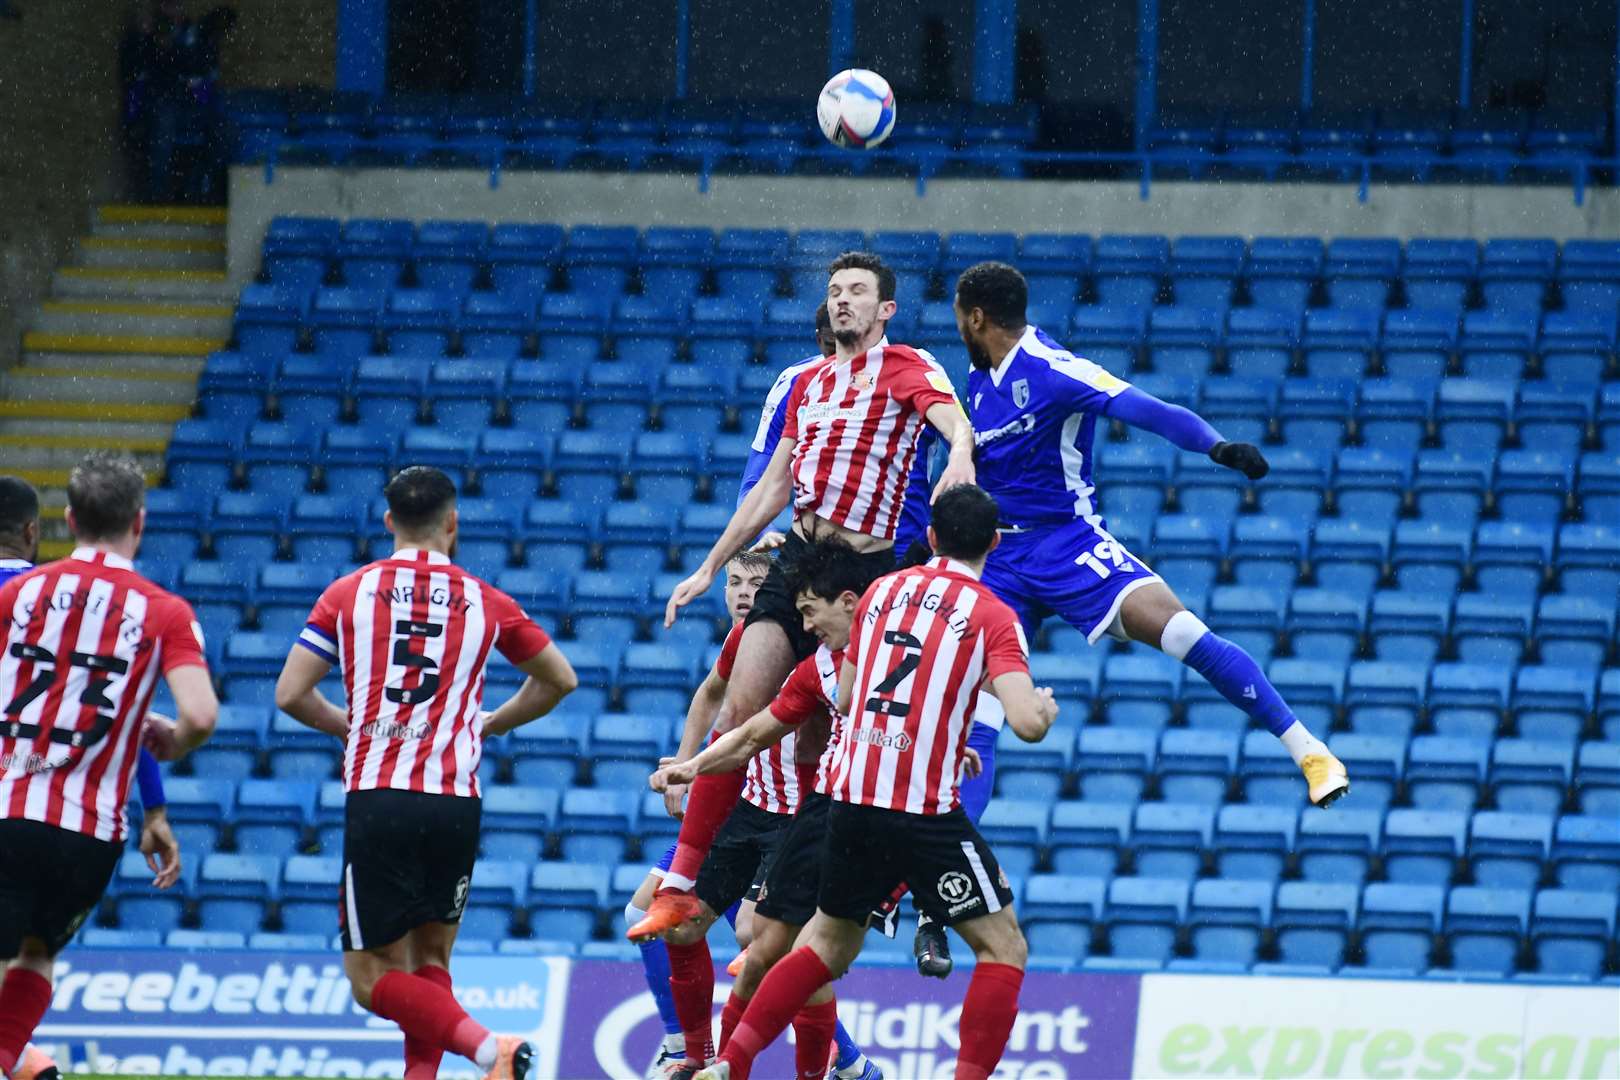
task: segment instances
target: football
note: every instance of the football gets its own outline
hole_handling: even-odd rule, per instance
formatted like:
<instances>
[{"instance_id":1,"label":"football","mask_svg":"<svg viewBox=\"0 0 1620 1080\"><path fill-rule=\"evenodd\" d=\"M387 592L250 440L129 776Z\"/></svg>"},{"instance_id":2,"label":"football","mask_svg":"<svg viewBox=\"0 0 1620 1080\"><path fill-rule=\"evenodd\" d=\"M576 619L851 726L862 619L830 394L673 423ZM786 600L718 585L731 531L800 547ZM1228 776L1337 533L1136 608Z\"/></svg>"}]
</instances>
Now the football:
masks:
<instances>
[{"instance_id":1,"label":"football","mask_svg":"<svg viewBox=\"0 0 1620 1080\"><path fill-rule=\"evenodd\" d=\"M842 148L869 149L883 142L893 131L896 115L894 94L887 81L875 72L863 69L848 69L832 77L821 90L817 106L817 116L822 131L828 140Z\"/></svg>"}]
</instances>

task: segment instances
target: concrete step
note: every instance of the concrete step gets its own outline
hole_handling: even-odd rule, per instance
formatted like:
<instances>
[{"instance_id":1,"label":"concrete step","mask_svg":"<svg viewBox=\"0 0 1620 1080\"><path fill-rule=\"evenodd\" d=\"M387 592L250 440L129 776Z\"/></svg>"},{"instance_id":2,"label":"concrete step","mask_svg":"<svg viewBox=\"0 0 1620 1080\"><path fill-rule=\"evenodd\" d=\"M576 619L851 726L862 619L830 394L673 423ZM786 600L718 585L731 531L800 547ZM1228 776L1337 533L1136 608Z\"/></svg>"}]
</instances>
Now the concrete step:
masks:
<instances>
[{"instance_id":1,"label":"concrete step","mask_svg":"<svg viewBox=\"0 0 1620 1080\"><path fill-rule=\"evenodd\" d=\"M19 476L41 491L43 500L44 492L65 489L71 469L21 469L12 471L12 475ZM146 471L145 477L148 488L157 484L160 478L158 471Z\"/></svg>"},{"instance_id":2,"label":"concrete step","mask_svg":"<svg viewBox=\"0 0 1620 1080\"><path fill-rule=\"evenodd\" d=\"M65 558L75 550L76 544L71 538L61 537L41 538L39 546L38 560L42 563Z\"/></svg>"},{"instance_id":3,"label":"concrete step","mask_svg":"<svg viewBox=\"0 0 1620 1080\"><path fill-rule=\"evenodd\" d=\"M183 336L175 337L162 337L91 334L56 334L33 331L24 334L22 345L25 354L120 354L165 357L203 357L224 347L225 339Z\"/></svg>"},{"instance_id":4,"label":"concrete step","mask_svg":"<svg viewBox=\"0 0 1620 1080\"><path fill-rule=\"evenodd\" d=\"M160 473L163 460L163 447L154 450L116 444L113 440L101 440L106 445L73 447L59 446L16 445L8 443L6 436L0 436L0 454L4 455L8 471L26 470L31 471L69 471L81 461L91 449L123 450L132 454L145 472Z\"/></svg>"},{"instance_id":5,"label":"concrete step","mask_svg":"<svg viewBox=\"0 0 1620 1080\"><path fill-rule=\"evenodd\" d=\"M225 262L225 243L221 240L199 241L108 238L87 237L80 240L78 245L79 265L96 268L155 269L183 270L190 269L221 269Z\"/></svg>"},{"instance_id":6,"label":"concrete step","mask_svg":"<svg viewBox=\"0 0 1620 1080\"><path fill-rule=\"evenodd\" d=\"M9 399L0 394L0 421L61 425L67 423L163 425L166 429L191 415L191 403L144 403L140 402L53 400L46 399L28 400ZM0 374L0 382L8 377Z\"/></svg>"},{"instance_id":7,"label":"concrete step","mask_svg":"<svg viewBox=\"0 0 1620 1080\"><path fill-rule=\"evenodd\" d=\"M232 307L220 304L187 304L163 302L70 300L45 302L32 321L31 330L52 334L87 334L105 337L192 337L219 340L227 338L231 331Z\"/></svg>"},{"instance_id":8,"label":"concrete step","mask_svg":"<svg viewBox=\"0 0 1620 1080\"><path fill-rule=\"evenodd\" d=\"M0 445L75 445L95 447L104 442L133 449L154 447L161 449L167 446L174 425L168 422L121 421L108 419L76 419L64 417L25 417L0 418Z\"/></svg>"},{"instance_id":9,"label":"concrete step","mask_svg":"<svg viewBox=\"0 0 1620 1080\"><path fill-rule=\"evenodd\" d=\"M228 223L228 210L223 207L204 207L122 204L102 204L96 208L93 221L97 224L152 224L209 226L222 228Z\"/></svg>"},{"instance_id":10,"label":"concrete step","mask_svg":"<svg viewBox=\"0 0 1620 1080\"><path fill-rule=\"evenodd\" d=\"M187 413L195 398L196 380L194 373L152 374L137 375L126 372L98 372L67 368L41 367L29 364L0 375L0 396L17 403L68 403L109 405L144 404L181 406Z\"/></svg>"},{"instance_id":11,"label":"concrete step","mask_svg":"<svg viewBox=\"0 0 1620 1080\"><path fill-rule=\"evenodd\" d=\"M52 297L66 299L139 300L235 304L237 293L227 282L223 270L184 270L178 271L72 267L59 269L53 277Z\"/></svg>"},{"instance_id":12,"label":"concrete step","mask_svg":"<svg viewBox=\"0 0 1620 1080\"><path fill-rule=\"evenodd\" d=\"M225 238L225 227L205 224L181 224L138 222L105 222L98 220L91 225L91 236L100 239L131 239L185 241L219 241Z\"/></svg>"},{"instance_id":13,"label":"concrete step","mask_svg":"<svg viewBox=\"0 0 1620 1080\"><path fill-rule=\"evenodd\" d=\"M89 377L115 376L144 379L194 378L206 364L207 356L173 356L144 353L87 353L46 351L26 353L22 364L17 370L26 372L35 368L44 368L69 371Z\"/></svg>"}]
</instances>

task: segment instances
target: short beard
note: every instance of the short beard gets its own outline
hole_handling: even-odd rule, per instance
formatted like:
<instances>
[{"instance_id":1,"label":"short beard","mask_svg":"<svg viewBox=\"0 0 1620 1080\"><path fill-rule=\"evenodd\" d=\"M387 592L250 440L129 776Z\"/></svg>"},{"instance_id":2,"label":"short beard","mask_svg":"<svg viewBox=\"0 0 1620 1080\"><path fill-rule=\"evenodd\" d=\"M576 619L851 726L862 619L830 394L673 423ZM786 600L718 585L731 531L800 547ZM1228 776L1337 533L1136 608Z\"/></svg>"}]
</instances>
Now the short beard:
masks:
<instances>
[{"instance_id":1,"label":"short beard","mask_svg":"<svg viewBox=\"0 0 1620 1080\"><path fill-rule=\"evenodd\" d=\"M989 371L994 367L994 363L988 352L978 345L967 343L967 349L972 367L979 371Z\"/></svg>"}]
</instances>

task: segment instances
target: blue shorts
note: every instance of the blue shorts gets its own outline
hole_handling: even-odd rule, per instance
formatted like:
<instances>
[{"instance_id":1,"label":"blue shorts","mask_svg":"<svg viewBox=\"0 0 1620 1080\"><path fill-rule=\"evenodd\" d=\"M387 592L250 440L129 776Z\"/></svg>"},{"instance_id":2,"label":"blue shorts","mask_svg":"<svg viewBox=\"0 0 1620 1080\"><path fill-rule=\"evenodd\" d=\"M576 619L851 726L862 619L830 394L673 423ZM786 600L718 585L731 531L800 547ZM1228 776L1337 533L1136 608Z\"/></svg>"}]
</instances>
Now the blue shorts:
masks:
<instances>
[{"instance_id":1,"label":"blue shorts","mask_svg":"<svg viewBox=\"0 0 1620 1080\"><path fill-rule=\"evenodd\" d=\"M986 724L975 722L970 731L968 745L979 753L984 768L978 777L965 780L959 785L959 796L962 807L971 821L977 823L989 802L994 788L995 764L995 749L999 731Z\"/></svg>"},{"instance_id":2,"label":"blue shorts","mask_svg":"<svg viewBox=\"0 0 1620 1080\"><path fill-rule=\"evenodd\" d=\"M1001 532L999 545L989 554L981 582L1015 610L1030 636L1047 616L1056 615L1086 635L1093 644L1113 625L1125 597L1141 586L1163 580L1110 534L1081 520L1064 524Z\"/></svg>"}]
</instances>

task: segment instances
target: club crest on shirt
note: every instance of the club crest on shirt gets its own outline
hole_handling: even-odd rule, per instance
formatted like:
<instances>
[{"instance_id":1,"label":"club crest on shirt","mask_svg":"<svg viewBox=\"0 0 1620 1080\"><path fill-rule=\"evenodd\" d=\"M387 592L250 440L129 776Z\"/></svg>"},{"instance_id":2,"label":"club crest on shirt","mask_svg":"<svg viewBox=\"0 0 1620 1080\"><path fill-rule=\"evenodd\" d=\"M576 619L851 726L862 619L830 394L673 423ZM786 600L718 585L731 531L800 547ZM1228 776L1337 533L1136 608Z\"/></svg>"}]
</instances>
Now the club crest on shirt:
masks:
<instances>
[{"instance_id":1,"label":"club crest on shirt","mask_svg":"<svg viewBox=\"0 0 1620 1080\"><path fill-rule=\"evenodd\" d=\"M1029 383L1027 379L1018 379L1012 383L1012 396L1015 407L1022 409L1028 404L1030 397Z\"/></svg>"},{"instance_id":2,"label":"club crest on shirt","mask_svg":"<svg viewBox=\"0 0 1620 1080\"><path fill-rule=\"evenodd\" d=\"M870 372L863 371L854 375L851 380L853 387L859 391L864 391L871 388L874 381Z\"/></svg>"}]
</instances>

